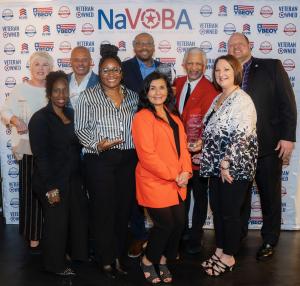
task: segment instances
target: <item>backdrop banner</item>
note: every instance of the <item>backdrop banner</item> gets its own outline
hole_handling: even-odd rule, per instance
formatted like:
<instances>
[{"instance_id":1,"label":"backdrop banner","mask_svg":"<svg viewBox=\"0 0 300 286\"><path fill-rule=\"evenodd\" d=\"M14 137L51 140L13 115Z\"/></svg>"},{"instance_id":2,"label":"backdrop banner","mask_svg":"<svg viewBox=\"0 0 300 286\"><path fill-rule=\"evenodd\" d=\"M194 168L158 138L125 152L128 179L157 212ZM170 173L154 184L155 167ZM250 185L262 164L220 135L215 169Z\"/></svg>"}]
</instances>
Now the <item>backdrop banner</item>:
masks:
<instances>
[{"instance_id":1,"label":"backdrop banner","mask_svg":"<svg viewBox=\"0 0 300 286\"><path fill-rule=\"evenodd\" d=\"M260 58L279 58L288 74L296 95L299 111L300 105L300 56L296 57L300 39L298 30L300 26L299 15L299 0L279 1L230 1L209 0L193 1L89 1L61 1L43 2L27 1L22 3L4 2L0 4L1 25L0 46L0 106L16 85L29 78L28 60L33 51L48 51L55 60L55 68L70 72L70 51L77 45L85 46L90 50L93 60L93 70L97 72L100 44L111 43L119 47L119 56L123 60L133 57L132 41L137 34L144 31L152 34L155 41L155 59L168 64L173 68L174 75L179 76L184 74L181 64L184 52L189 48L195 46L199 47L207 54L208 60L206 75L209 80L215 58L227 53L227 41L231 34L237 31L247 35L253 48L253 55ZM18 164L11 152L11 129L1 123L0 134L1 169L3 180L3 199L6 222L10 224L17 224L19 216L18 179ZM282 178L282 229L300 229L300 202L299 198L300 180L299 172L300 154L300 146L296 143L296 148L289 166L283 169ZM259 195L259 190L253 186L252 209L250 228L260 228L262 223ZM211 211L209 212L206 227L212 227Z\"/></svg>"}]
</instances>

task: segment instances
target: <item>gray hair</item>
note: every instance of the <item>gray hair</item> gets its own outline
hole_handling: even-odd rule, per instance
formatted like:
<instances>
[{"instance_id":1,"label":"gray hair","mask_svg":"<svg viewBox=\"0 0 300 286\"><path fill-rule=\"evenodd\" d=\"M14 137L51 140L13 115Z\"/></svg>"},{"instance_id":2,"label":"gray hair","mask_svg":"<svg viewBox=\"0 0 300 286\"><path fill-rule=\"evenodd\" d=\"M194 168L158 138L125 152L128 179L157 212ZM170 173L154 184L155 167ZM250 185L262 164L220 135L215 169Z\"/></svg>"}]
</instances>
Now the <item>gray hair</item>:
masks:
<instances>
[{"instance_id":1,"label":"gray hair","mask_svg":"<svg viewBox=\"0 0 300 286\"><path fill-rule=\"evenodd\" d=\"M206 53L200 48L198 47L192 47L188 49L185 53L183 59L183 64L185 64L188 56L191 54L201 54L204 64L205 66L207 63Z\"/></svg>"},{"instance_id":2,"label":"gray hair","mask_svg":"<svg viewBox=\"0 0 300 286\"><path fill-rule=\"evenodd\" d=\"M52 70L54 65L54 61L53 59L48 52L40 51L36 51L38 52L34 52L30 57L29 62L30 67L34 61L38 58L40 57L46 59L50 67L50 70Z\"/></svg>"}]
</instances>

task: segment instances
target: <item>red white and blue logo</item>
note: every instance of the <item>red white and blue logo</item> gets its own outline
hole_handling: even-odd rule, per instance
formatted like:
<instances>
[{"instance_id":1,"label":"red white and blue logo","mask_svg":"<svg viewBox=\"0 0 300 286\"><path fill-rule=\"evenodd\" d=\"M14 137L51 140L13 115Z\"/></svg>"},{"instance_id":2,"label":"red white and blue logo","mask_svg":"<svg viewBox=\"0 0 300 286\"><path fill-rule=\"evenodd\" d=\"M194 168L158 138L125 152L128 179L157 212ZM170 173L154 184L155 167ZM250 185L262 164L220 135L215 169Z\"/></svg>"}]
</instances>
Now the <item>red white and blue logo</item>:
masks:
<instances>
[{"instance_id":1,"label":"red white and blue logo","mask_svg":"<svg viewBox=\"0 0 300 286\"><path fill-rule=\"evenodd\" d=\"M294 70L296 66L295 67L295 62L291 59L287 59L283 61L283 66L284 68L287 72L292 71Z\"/></svg>"},{"instance_id":2,"label":"red white and blue logo","mask_svg":"<svg viewBox=\"0 0 300 286\"><path fill-rule=\"evenodd\" d=\"M289 23L285 25L284 28L284 33L289 36L293 36L296 32L296 27L293 23Z\"/></svg>"},{"instance_id":3,"label":"red white and blue logo","mask_svg":"<svg viewBox=\"0 0 300 286\"><path fill-rule=\"evenodd\" d=\"M90 23L85 23L82 25L81 32L85 35L90 35L94 33L94 28L92 24Z\"/></svg>"},{"instance_id":4,"label":"red white and blue logo","mask_svg":"<svg viewBox=\"0 0 300 286\"><path fill-rule=\"evenodd\" d=\"M62 34L66 35L70 34L74 34L76 29L76 24L57 24L56 27L58 34Z\"/></svg>"},{"instance_id":5,"label":"red white and blue logo","mask_svg":"<svg viewBox=\"0 0 300 286\"><path fill-rule=\"evenodd\" d=\"M48 25L43 25L42 36L50 36L51 34L50 30L50 26Z\"/></svg>"},{"instance_id":6,"label":"red white and blue logo","mask_svg":"<svg viewBox=\"0 0 300 286\"><path fill-rule=\"evenodd\" d=\"M27 19L28 18L27 15L27 10L25 8L21 8L19 11L19 19Z\"/></svg>"},{"instance_id":7,"label":"red white and blue logo","mask_svg":"<svg viewBox=\"0 0 300 286\"><path fill-rule=\"evenodd\" d=\"M119 49L119 51L126 51L126 42L123 40L122 40L118 42L117 46Z\"/></svg>"},{"instance_id":8,"label":"red white and blue logo","mask_svg":"<svg viewBox=\"0 0 300 286\"><path fill-rule=\"evenodd\" d=\"M242 33L245 35L250 35L251 33L251 29L250 24L245 24L243 25L243 29Z\"/></svg>"},{"instance_id":9,"label":"red white and blue logo","mask_svg":"<svg viewBox=\"0 0 300 286\"><path fill-rule=\"evenodd\" d=\"M21 54L28 54L29 52L29 48L27 43L22 43L21 46Z\"/></svg>"},{"instance_id":10,"label":"red white and blue logo","mask_svg":"<svg viewBox=\"0 0 300 286\"><path fill-rule=\"evenodd\" d=\"M43 18L47 17L51 17L53 12L53 8L51 7L41 7L37 8L33 8L33 13L34 17Z\"/></svg>"},{"instance_id":11,"label":"red white and blue logo","mask_svg":"<svg viewBox=\"0 0 300 286\"><path fill-rule=\"evenodd\" d=\"M218 48L218 52L221 53L227 53L227 43L224 41L223 41L219 43Z\"/></svg>"},{"instance_id":12,"label":"red white and blue logo","mask_svg":"<svg viewBox=\"0 0 300 286\"><path fill-rule=\"evenodd\" d=\"M260 15L265 18L268 18L272 16L273 15L273 11L272 7L268 6L263 6L260 11Z\"/></svg>"},{"instance_id":13,"label":"red white and blue logo","mask_svg":"<svg viewBox=\"0 0 300 286\"><path fill-rule=\"evenodd\" d=\"M62 41L64 42L61 42L59 46L59 50L64 53L68 53L72 50L71 43L67 41Z\"/></svg>"},{"instance_id":14,"label":"red white and blue logo","mask_svg":"<svg viewBox=\"0 0 300 286\"><path fill-rule=\"evenodd\" d=\"M260 45L260 49L259 47L260 52L262 52L264 54L269 54L272 50L272 46L270 42L268 41L263 41Z\"/></svg>"},{"instance_id":15,"label":"red white and blue logo","mask_svg":"<svg viewBox=\"0 0 300 286\"><path fill-rule=\"evenodd\" d=\"M62 18L67 18L69 17L71 13L69 7L67 6L62 6L59 8L58 15Z\"/></svg>"},{"instance_id":16,"label":"red white and blue logo","mask_svg":"<svg viewBox=\"0 0 300 286\"><path fill-rule=\"evenodd\" d=\"M219 8L218 16L225 17L223 16L227 16L227 7L225 5L221 5Z\"/></svg>"},{"instance_id":17,"label":"red white and blue logo","mask_svg":"<svg viewBox=\"0 0 300 286\"><path fill-rule=\"evenodd\" d=\"M259 34L264 34L268 35L269 34L276 34L278 29L278 24L257 24L257 29Z\"/></svg>"},{"instance_id":18,"label":"red white and blue logo","mask_svg":"<svg viewBox=\"0 0 300 286\"><path fill-rule=\"evenodd\" d=\"M163 40L159 42L158 48L161 52L166 53L170 51L171 49L171 44L170 42L166 40Z\"/></svg>"},{"instance_id":19,"label":"red white and blue logo","mask_svg":"<svg viewBox=\"0 0 300 286\"><path fill-rule=\"evenodd\" d=\"M54 47L54 42L36 42L34 45L36 51L41 51L52 52Z\"/></svg>"},{"instance_id":20,"label":"red white and blue logo","mask_svg":"<svg viewBox=\"0 0 300 286\"><path fill-rule=\"evenodd\" d=\"M244 5L234 5L234 14L240 16L252 16L254 13L254 6Z\"/></svg>"},{"instance_id":21,"label":"red white and blue logo","mask_svg":"<svg viewBox=\"0 0 300 286\"><path fill-rule=\"evenodd\" d=\"M70 58L58 58L57 61L57 65L59 68L66 69L70 69L71 67Z\"/></svg>"}]
</instances>

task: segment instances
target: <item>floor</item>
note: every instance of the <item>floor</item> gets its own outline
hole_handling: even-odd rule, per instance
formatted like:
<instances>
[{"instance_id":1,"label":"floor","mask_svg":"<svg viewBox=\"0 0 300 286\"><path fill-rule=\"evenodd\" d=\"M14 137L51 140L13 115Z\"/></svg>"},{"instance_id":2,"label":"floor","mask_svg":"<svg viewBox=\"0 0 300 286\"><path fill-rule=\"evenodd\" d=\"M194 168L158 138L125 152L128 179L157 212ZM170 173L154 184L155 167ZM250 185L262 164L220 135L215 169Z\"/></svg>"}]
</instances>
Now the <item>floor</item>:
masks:
<instances>
[{"instance_id":1,"label":"floor","mask_svg":"<svg viewBox=\"0 0 300 286\"><path fill-rule=\"evenodd\" d=\"M257 262L254 257L257 249L261 243L259 231L250 231L248 236L244 241L237 259L237 266L232 273L227 273L223 276L218 278L207 277L202 271L199 263L213 251L213 231L207 230L205 233L205 245L201 254L194 256L185 255L182 251L181 260L171 265L170 268L174 277L174 281L172 285L183 286L195 285L202 286L211 286L215 285L222 286L260 286L300 286L300 231L282 231L281 238L274 257L270 260L265 262ZM129 275L125 278L119 278L115 280L110 280L104 277L97 268L96 264L92 262L74 266L78 274L77 278L69 279L63 279L43 272L41 259L40 255L30 255L22 238L18 233L18 226L12 225L0 225L0 286L71 286L140 286L147 285L139 268L139 259L128 259L128 263Z\"/></svg>"}]
</instances>

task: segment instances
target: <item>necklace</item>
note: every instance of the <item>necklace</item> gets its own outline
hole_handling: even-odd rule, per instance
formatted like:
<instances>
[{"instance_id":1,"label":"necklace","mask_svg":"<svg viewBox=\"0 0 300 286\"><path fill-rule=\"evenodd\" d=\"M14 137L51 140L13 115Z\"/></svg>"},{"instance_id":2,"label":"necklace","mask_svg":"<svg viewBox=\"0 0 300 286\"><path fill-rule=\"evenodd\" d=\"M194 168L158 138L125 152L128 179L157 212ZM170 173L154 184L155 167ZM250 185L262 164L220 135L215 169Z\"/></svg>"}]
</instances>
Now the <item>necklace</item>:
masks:
<instances>
[{"instance_id":1,"label":"necklace","mask_svg":"<svg viewBox=\"0 0 300 286\"><path fill-rule=\"evenodd\" d=\"M239 86L238 86L236 87L235 87L232 91L228 93L228 95L223 96L224 94L222 94L218 100L214 109L215 111L218 110L225 100L233 93L238 89L239 89ZM223 97L222 99L222 95Z\"/></svg>"}]
</instances>

